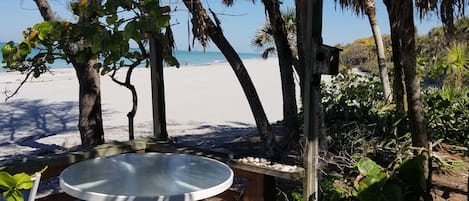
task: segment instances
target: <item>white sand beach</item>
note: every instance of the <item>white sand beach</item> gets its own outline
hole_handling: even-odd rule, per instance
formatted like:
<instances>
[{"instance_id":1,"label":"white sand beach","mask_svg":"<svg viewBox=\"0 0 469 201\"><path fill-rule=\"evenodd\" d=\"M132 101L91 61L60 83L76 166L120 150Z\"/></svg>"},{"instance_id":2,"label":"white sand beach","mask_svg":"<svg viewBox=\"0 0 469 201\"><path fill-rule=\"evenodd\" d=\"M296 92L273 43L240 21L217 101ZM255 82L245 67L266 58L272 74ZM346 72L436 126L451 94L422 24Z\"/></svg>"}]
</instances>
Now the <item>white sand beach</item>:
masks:
<instances>
[{"instance_id":1,"label":"white sand beach","mask_svg":"<svg viewBox=\"0 0 469 201\"><path fill-rule=\"evenodd\" d=\"M71 148L80 144L80 139L77 127L78 111L78 82L73 69L54 69L53 74L46 74L37 79L30 79L21 89L17 95L5 102L5 95L1 94L0 109L0 161L33 154L38 154L43 151L61 150ZM230 130L235 133L244 132L250 132L255 125L247 100L235 75L227 62L203 66L174 68L164 68L167 118L167 128L170 136L217 133ZM127 119L126 115L131 107L131 95L127 89L114 83L108 76L102 76L101 82L103 119L106 141L128 141ZM244 62L254 83L270 122L274 122L282 119L282 104L280 78L277 57L265 60L257 59L244 60ZM135 119L135 130L136 138L152 137L152 116L150 82L150 72L148 68L138 68L133 75L133 82L136 86L138 93L138 109ZM18 86L24 76L16 72L0 73L0 92L12 91Z\"/></svg>"}]
</instances>

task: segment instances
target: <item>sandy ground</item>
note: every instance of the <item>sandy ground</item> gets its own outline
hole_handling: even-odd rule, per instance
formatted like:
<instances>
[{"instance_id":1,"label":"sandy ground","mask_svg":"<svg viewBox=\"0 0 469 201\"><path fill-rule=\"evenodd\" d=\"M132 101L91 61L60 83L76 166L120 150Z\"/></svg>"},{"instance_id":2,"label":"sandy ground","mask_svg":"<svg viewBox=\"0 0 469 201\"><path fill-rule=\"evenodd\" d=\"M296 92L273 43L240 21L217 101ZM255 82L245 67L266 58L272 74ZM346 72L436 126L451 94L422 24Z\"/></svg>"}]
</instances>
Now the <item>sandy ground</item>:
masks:
<instances>
[{"instance_id":1,"label":"sandy ground","mask_svg":"<svg viewBox=\"0 0 469 201\"><path fill-rule=\"evenodd\" d=\"M73 69L57 69L51 74L44 75L37 79L31 79L23 86L18 94L6 102L1 100L0 105L0 161L51 151L68 149L80 144L80 139L77 127L78 111L78 82ZM228 62L210 65L193 67L169 68L164 69L166 95L167 127L170 136L217 133L229 131L233 134L245 133L251 131L255 123L246 98ZM126 114L131 107L131 95L127 89L114 83L108 76L103 76L101 80L103 118L106 141L128 141L128 127ZM269 120L273 122L280 120L282 116L282 104L280 78L277 58L272 58L267 60L257 59L245 60L244 62L255 85ZM152 137L152 116L150 82L150 69L140 68L133 73L133 81L138 91L138 110L135 119L135 130L136 138ZM5 97L4 92L11 92L17 87L24 76L16 72L0 73L0 86L1 98Z\"/></svg>"}]
</instances>

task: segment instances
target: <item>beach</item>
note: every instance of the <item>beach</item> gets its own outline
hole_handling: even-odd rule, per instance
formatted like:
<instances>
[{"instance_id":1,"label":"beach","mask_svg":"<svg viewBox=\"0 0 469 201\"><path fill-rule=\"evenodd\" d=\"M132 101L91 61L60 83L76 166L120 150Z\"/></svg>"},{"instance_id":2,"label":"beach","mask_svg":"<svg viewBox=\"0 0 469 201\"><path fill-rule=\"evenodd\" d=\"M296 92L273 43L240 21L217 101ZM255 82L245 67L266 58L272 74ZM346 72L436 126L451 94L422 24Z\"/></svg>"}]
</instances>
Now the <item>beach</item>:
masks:
<instances>
[{"instance_id":1,"label":"beach","mask_svg":"<svg viewBox=\"0 0 469 201\"><path fill-rule=\"evenodd\" d=\"M25 76L16 72L0 73L0 89L2 93L2 99L0 103L0 161L10 160L42 153L70 149L81 143L78 128L78 83L74 70L69 69L54 69L52 74L45 74L38 78L28 80L20 90L17 95L5 102L4 92L12 92L20 83ZM238 81L228 62L214 64L178 68L170 67L164 69L167 128L170 137L228 132L232 135L242 135L253 131L255 127L255 122L246 98ZM126 114L131 108L131 95L129 90L113 82L107 74L101 77L102 104L104 129L106 142L128 141L128 120ZM277 58L264 59L245 59L244 63L256 88L269 121L274 122L282 119L282 104L280 76ZM150 74L149 68L137 68L132 75L132 82L136 87L138 95L138 107L135 119L135 139L153 137ZM122 80L126 69L122 69L117 77Z\"/></svg>"}]
</instances>

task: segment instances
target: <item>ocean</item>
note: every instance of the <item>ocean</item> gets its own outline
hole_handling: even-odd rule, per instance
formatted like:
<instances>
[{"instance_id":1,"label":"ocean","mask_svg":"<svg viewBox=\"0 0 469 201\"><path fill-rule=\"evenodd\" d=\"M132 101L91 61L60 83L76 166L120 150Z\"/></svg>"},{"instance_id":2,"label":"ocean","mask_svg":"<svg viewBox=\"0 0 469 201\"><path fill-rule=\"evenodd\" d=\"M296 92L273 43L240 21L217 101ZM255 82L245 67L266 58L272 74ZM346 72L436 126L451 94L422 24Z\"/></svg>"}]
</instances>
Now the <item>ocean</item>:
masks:
<instances>
[{"instance_id":1,"label":"ocean","mask_svg":"<svg viewBox=\"0 0 469 201\"><path fill-rule=\"evenodd\" d=\"M174 54L180 64L180 67L193 66L207 65L222 62L226 62L225 58L221 52L199 51L194 51L174 50ZM57 60L52 64L50 66L51 69L64 68L72 68L72 65L63 60ZM240 59L248 59L261 58L261 53L239 53ZM0 63L0 72L7 72L7 70L4 63ZM4 46L5 43L0 42L0 49ZM3 56L0 50L0 62L2 59L3 61Z\"/></svg>"}]
</instances>

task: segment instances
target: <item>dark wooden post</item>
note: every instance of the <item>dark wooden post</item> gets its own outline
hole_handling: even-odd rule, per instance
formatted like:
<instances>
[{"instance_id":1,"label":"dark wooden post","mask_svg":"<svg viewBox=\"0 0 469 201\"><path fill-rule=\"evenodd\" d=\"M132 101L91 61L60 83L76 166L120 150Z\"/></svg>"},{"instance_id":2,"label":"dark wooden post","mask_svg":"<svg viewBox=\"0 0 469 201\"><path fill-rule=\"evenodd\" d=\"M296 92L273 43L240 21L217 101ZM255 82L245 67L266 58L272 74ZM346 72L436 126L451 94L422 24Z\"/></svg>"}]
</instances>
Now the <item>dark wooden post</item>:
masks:
<instances>
[{"instance_id":1,"label":"dark wooden post","mask_svg":"<svg viewBox=\"0 0 469 201\"><path fill-rule=\"evenodd\" d=\"M320 49L322 45L322 14L323 0L310 0L305 3L306 9L306 19L304 19L305 24L304 47L306 52L312 53L305 55L305 81L304 132L307 139L306 151L304 155L304 161L305 175L303 189L303 199L306 201L314 201L318 200L318 155L318 140L321 122L320 117L321 104L320 83L321 78L320 69L326 68L321 60L326 58L321 58L320 54Z\"/></svg>"}]
</instances>

